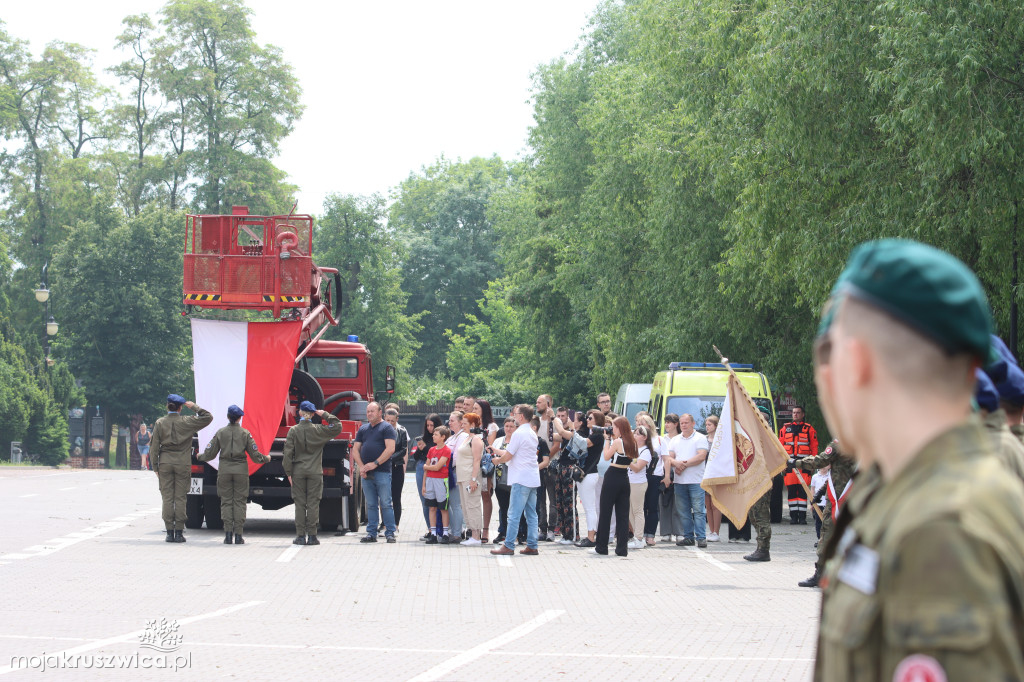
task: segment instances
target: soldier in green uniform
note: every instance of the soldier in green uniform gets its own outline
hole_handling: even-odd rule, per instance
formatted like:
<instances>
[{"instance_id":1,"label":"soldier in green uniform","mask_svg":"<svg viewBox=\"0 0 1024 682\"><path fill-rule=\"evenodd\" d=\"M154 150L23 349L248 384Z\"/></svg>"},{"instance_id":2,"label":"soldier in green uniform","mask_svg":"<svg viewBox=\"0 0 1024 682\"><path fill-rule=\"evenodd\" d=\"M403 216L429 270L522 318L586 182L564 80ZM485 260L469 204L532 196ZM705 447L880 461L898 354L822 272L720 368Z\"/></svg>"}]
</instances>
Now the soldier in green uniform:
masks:
<instances>
[{"instance_id":1,"label":"soldier in green uniform","mask_svg":"<svg viewBox=\"0 0 1024 682\"><path fill-rule=\"evenodd\" d=\"M989 359L991 314L980 283L962 262L934 248L905 240L882 240L857 247L838 281L826 310L827 330L815 345L816 357L827 346L830 360L816 365L815 377L829 429L857 459L861 471L840 514L827 555L815 679L824 681L995 680L1024 679L1024 632L1021 619L1024 588L1024 484L1006 473L971 406L975 368Z\"/></svg>"},{"instance_id":2,"label":"soldier in green uniform","mask_svg":"<svg viewBox=\"0 0 1024 682\"><path fill-rule=\"evenodd\" d=\"M813 472L826 466L830 467L830 491L826 496L826 502L822 510L823 514L821 534L817 549L817 557L814 574L809 578L797 584L802 587L817 587L824 563L823 554L830 541L834 527L834 519L838 512L833 506L833 500L841 507L841 502L856 468L856 462L852 457L842 454L837 440L833 440L822 453L815 457L791 458L789 465Z\"/></svg>"},{"instance_id":3,"label":"soldier in green uniform","mask_svg":"<svg viewBox=\"0 0 1024 682\"><path fill-rule=\"evenodd\" d=\"M772 531L771 527L770 508L771 489L753 504L749 512L750 521L756 533L756 550L743 558L748 561L755 562L770 562L770 546ZM772 431L770 417L763 408L759 408L761 411L761 415Z\"/></svg>"},{"instance_id":4,"label":"soldier in green uniform","mask_svg":"<svg viewBox=\"0 0 1024 682\"><path fill-rule=\"evenodd\" d=\"M217 482L217 488L221 501L221 513L225 530L224 544L244 544L242 533L246 515L246 506L249 493L249 476L247 455L256 463L265 463L270 461L270 457L259 452L258 448L250 432L237 423L244 414L242 409L235 405L230 405L227 411L229 424L218 430L204 452L198 456L199 461L208 462L220 455Z\"/></svg>"},{"instance_id":5,"label":"soldier in green uniform","mask_svg":"<svg viewBox=\"0 0 1024 682\"><path fill-rule=\"evenodd\" d=\"M317 535L320 503L323 490L323 478L322 457L324 445L341 432L341 422L336 416L324 410L317 410L311 401L303 401L299 407L300 422L289 429L284 446L283 457L283 468L290 482L295 508L295 522L297 535L292 544L305 545L320 545ZM316 426L309 420L313 414L318 414L327 422Z\"/></svg>"},{"instance_id":6,"label":"soldier in green uniform","mask_svg":"<svg viewBox=\"0 0 1024 682\"><path fill-rule=\"evenodd\" d=\"M162 515L167 534L166 542L185 542L183 531L186 518L186 500L191 478L191 463L192 439L197 432L211 423L213 416L207 411L177 394L172 394L167 397L168 414L157 420L153 428L150 449L150 459L154 470L157 474L162 498ZM181 409L183 405L195 411L195 416L181 416Z\"/></svg>"},{"instance_id":7,"label":"soldier in green uniform","mask_svg":"<svg viewBox=\"0 0 1024 682\"><path fill-rule=\"evenodd\" d=\"M1024 444L1011 432L1007 422L1006 412L1000 407L1000 396L990 376L984 371L977 369L976 376L975 401L978 405L980 416L986 432L990 437L993 450L1009 472L1024 482Z\"/></svg>"}]
</instances>

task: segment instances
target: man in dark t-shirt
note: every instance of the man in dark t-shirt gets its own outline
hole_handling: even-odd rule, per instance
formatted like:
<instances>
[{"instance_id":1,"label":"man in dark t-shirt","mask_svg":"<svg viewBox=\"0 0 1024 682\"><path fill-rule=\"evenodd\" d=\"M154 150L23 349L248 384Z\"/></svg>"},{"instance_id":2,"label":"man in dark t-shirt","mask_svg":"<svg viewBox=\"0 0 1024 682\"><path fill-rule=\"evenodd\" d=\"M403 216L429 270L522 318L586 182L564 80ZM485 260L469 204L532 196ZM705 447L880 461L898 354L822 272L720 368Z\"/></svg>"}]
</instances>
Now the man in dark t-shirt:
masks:
<instances>
[{"instance_id":1,"label":"man in dark t-shirt","mask_svg":"<svg viewBox=\"0 0 1024 682\"><path fill-rule=\"evenodd\" d=\"M388 543L395 543L395 523L391 489L392 468L389 462L396 449L397 431L388 423L382 419L381 406L376 402L372 402L367 405L366 411L368 423L362 425L357 433L353 450L353 457L359 471L367 512L367 534L359 542L368 543L376 542L380 518L382 514L385 527L385 534Z\"/></svg>"}]
</instances>

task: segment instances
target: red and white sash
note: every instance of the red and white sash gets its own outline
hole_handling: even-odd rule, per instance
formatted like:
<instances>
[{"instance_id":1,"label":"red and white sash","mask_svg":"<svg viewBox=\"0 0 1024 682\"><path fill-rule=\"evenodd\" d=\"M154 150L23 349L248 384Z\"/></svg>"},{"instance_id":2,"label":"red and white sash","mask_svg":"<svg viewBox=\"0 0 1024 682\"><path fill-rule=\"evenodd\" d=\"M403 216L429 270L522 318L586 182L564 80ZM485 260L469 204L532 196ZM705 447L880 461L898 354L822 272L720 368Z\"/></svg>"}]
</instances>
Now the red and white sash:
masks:
<instances>
[{"instance_id":1,"label":"red and white sash","mask_svg":"<svg viewBox=\"0 0 1024 682\"><path fill-rule=\"evenodd\" d=\"M826 493L828 498L831 503L831 514L833 521L837 518L840 506L844 503L852 483L852 479L848 481L841 494L837 500L835 487L830 470L827 480L827 488Z\"/></svg>"}]
</instances>

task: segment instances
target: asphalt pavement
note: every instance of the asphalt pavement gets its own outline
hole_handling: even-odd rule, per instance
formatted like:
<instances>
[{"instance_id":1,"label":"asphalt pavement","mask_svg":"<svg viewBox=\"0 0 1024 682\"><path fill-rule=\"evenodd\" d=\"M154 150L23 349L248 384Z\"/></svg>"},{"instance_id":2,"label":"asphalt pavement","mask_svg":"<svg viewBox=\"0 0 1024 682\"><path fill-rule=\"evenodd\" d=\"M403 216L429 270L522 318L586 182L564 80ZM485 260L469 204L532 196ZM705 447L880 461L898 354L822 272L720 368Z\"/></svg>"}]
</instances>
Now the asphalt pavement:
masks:
<instances>
[{"instance_id":1,"label":"asphalt pavement","mask_svg":"<svg viewBox=\"0 0 1024 682\"><path fill-rule=\"evenodd\" d=\"M98 471L0 466L0 614L0 677L35 679L450 680L809 680L812 668L821 594L796 584L813 572L814 526L774 525L771 563L752 564L741 559L755 543L710 543L707 550L663 544L618 557L598 557L581 548L541 542L539 556L494 557L489 547L427 546L417 540L424 530L414 483L404 486L406 515L396 544L359 544L357 535L322 534L320 547L294 547L293 507L271 512L249 504L245 545L224 545L221 530L186 530L186 544L165 544L156 478L152 472Z\"/></svg>"}]
</instances>

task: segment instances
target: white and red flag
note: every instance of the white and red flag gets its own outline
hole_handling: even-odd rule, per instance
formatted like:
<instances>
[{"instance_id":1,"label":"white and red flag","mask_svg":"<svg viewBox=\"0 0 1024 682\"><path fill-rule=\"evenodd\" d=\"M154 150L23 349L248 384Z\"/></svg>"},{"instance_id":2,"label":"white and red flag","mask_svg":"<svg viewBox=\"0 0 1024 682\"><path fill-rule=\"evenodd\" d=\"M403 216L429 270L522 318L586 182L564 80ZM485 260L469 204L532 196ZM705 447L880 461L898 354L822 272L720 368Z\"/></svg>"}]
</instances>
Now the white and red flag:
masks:
<instances>
[{"instance_id":1,"label":"white and red flag","mask_svg":"<svg viewBox=\"0 0 1024 682\"><path fill-rule=\"evenodd\" d=\"M710 447L701 488L710 494L714 503L737 528L746 522L749 509L762 495L771 489L773 477L785 469L788 455L735 374L730 370L725 400L720 418L720 424Z\"/></svg>"},{"instance_id":2,"label":"white and red flag","mask_svg":"<svg viewBox=\"0 0 1024 682\"><path fill-rule=\"evenodd\" d=\"M301 325L299 321L275 322L244 322L192 319L195 389L195 402L213 414L213 423L198 433L200 451L204 450L217 430L227 424L227 408L234 403L243 409L242 426L250 431L260 452L267 454L279 427L286 402L297 350ZM250 474L261 466L249 460ZM219 467L219 458L210 463L215 467Z\"/></svg>"}]
</instances>

